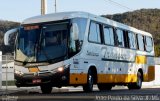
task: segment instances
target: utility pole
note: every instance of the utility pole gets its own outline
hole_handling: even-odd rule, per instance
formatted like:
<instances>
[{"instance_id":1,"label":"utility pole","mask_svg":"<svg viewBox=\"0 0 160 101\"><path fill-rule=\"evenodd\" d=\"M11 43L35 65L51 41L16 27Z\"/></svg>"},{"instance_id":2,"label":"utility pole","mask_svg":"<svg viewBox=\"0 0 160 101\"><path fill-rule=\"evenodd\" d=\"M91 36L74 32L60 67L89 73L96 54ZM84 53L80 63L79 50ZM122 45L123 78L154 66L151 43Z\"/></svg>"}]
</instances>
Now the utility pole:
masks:
<instances>
[{"instance_id":1,"label":"utility pole","mask_svg":"<svg viewBox=\"0 0 160 101\"><path fill-rule=\"evenodd\" d=\"M55 14L57 11L57 4L56 0L55 1Z\"/></svg>"},{"instance_id":2,"label":"utility pole","mask_svg":"<svg viewBox=\"0 0 160 101\"><path fill-rule=\"evenodd\" d=\"M41 0L41 15L45 15L47 12L47 1L45 0Z\"/></svg>"}]
</instances>

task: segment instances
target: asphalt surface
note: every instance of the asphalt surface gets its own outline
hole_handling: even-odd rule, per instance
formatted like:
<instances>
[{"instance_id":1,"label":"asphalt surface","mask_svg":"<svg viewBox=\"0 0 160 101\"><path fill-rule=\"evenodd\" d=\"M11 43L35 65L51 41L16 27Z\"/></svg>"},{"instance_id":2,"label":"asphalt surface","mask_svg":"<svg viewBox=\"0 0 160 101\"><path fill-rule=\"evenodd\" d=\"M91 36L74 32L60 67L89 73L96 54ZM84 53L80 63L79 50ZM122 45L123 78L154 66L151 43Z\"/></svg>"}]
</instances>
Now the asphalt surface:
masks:
<instances>
[{"instance_id":1,"label":"asphalt surface","mask_svg":"<svg viewBox=\"0 0 160 101\"><path fill-rule=\"evenodd\" d=\"M54 89L52 93L50 94L42 94L39 89L40 88L32 89L31 89L27 91L19 93L13 93L5 95L0 96L0 100L3 101L160 101L160 87L157 87L143 88L140 90L129 90L125 87L117 87L112 89L114 90L108 91L97 91L99 90L95 87L93 92L88 92L90 93L83 92L81 88L79 87L77 88L69 88L69 90L66 88L58 89Z\"/></svg>"}]
</instances>

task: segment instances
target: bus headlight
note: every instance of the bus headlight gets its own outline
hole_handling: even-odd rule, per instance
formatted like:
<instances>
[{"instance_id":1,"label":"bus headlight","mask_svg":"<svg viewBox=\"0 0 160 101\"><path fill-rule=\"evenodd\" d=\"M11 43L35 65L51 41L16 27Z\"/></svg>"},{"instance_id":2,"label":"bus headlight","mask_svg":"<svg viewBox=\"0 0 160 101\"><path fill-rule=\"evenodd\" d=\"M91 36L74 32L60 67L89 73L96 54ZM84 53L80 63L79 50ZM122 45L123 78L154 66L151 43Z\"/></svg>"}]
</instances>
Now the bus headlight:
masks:
<instances>
[{"instance_id":1,"label":"bus headlight","mask_svg":"<svg viewBox=\"0 0 160 101\"><path fill-rule=\"evenodd\" d=\"M15 69L15 74L19 75L23 75L24 73L20 71L16 70Z\"/></svg>"},{"instance_id":2,"label":"bus headlight","mask_svg":"<svg viewBox=\"0 0 160 101\"><path fill-rule=\"evenodd\" d=\"M58 69L58 72L62 72L71 66L70 65L70 64L66 65L65 65L61 67L58 67L57 71Z\"/></svg>"},{"instance_id":3,"label":"bus headlight","mask_svg":"<svg viewBox=\"0 0 160 101\"><path fill-rule=\"evenodd\" d=\"M56 70L58 70L58 72L63 72L64 71L64 67L60 67Z\"/></svg>"},{"instance_id":4,"label":"bus headlight","mask_svg":"<svg viewBox=\"0 0 160 101\"><path fill-rule=\"evenodd\" d=\"M59 72L63 72L71 66L69 65L64 65L66 66L62 66L52 70L53 72L54 73Z\"/></svg>"}]
</instances>

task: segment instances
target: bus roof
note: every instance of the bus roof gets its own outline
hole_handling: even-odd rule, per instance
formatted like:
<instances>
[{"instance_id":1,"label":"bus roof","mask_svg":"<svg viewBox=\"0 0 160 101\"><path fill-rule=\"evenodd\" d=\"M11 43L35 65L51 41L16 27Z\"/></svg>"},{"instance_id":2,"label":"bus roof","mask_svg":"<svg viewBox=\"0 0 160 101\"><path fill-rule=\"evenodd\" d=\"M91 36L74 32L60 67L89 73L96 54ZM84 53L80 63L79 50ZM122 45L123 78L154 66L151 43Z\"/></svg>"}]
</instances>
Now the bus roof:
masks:
<instances>
[{"instance_id":1,"label":"bus roof","mask_svg":"<svg viewBox=\"0 0 160 101\"><path fill-rule=\"evenodd\" d=\"M149 36L153 37L152 36L150 33L140 30L137 29L133 27L117 22L107 18L102 17L88 13L84 12L80 12L76 11L78 12L62 12L49 14L43 15L32 17L27 19L22 22L23 25L29 24L33 24L46 22L55 21L68 19L77 18L77 17L82 18L86 18L96 21L109 25L114 27L119 28L130 31L137 33L138 33Z\"/></svg>"},{"instance_id":2,"label":"bus roof","mask_svg":"<svg viewBox=\"0 0 160 101\"><path fill-rule=\"evenodd\" d=\"M88 18L88 14L90 13L82 12L60 12L58 13L54 13L43 15L41 15L29 18L23 21L22 24L29 24L38 23L47 22L61 20L69 19L79 17Z\"/></svg>"}]
</instances>

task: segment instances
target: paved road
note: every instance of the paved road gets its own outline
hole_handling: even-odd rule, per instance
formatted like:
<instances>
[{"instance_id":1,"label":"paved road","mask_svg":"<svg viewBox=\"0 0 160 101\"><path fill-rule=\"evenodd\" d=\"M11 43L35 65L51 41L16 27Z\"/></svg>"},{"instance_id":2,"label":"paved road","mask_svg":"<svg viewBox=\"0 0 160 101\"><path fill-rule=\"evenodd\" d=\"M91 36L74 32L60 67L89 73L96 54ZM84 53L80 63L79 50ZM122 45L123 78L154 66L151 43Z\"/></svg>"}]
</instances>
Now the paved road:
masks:
<instances>
[{"instance_id":1,"label":"paved road","mask_svg":"<svg viewBox=\"0 0 160 101\"><path fill-rule=\"evenodd\" d=\"M4 101L30 101L28 100L35 101L132 101L130 100L135 101L160 101L160 88L144 88L140 90L129 90L125 88L114 88L113 90L109 91L98 91L98 90L96 87L93 92L88 93L84 93L81 88L75 88L77 89L70 88L69 91L65 90L63 87L64 91L54 92L50 94L41 94L39 91L39 90L34 89L30 90L27 92L26 93L12 94L5 96L6 95L1 96L1 98L0 99ZM58 88L57 90L59 90Z\"/></svg>"}]
</instances>

